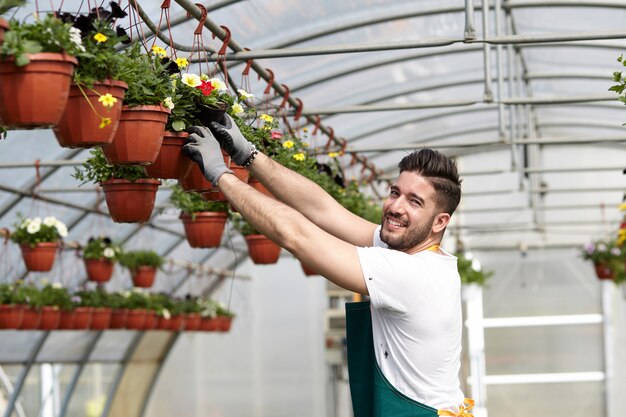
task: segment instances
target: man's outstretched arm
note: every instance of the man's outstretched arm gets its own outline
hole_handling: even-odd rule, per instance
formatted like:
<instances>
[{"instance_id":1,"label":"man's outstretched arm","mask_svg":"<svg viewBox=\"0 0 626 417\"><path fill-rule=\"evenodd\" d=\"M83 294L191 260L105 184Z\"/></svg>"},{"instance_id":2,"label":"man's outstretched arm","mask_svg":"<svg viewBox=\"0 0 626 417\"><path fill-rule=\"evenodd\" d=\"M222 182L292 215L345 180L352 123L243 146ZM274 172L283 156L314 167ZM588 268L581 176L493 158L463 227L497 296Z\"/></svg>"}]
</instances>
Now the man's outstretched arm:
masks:
<instances>
[{"instance_id":1,"label":"man's outstretched arm","mask_svg":"<svg viewBox=\"0 0 626 417\"><path fill-rule=\"evenodd\" d=\"M333 236L357 246L370 246L376 225L351 213L340 204L318 185L301 175L277 163L260 152L252 161L249 167L250 172L278 199L301 213L312 222ZM240 165L250 158L252 146L242 135L230 117L226 116L225 124L211 123L211 130L224 149L229 153L235 162Z\"/></svg>"}]
</instances>

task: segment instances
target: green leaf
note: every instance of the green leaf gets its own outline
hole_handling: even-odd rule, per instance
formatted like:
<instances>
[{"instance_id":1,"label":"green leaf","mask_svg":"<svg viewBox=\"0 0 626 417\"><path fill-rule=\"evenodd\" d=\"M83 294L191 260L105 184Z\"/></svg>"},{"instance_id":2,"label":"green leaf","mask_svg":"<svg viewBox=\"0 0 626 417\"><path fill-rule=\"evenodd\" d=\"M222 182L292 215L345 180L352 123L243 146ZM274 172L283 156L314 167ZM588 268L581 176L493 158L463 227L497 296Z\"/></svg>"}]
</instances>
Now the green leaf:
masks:
<instances>
[{"instance_id":1,"label":"green leaf","mask_svg":"<svg viewBox=\"0 0 626 417\"><path fill-rule=\"evenodd\" d=\"M172 127L176 132L180 132L185 130L185 125L184 121L180 120L177 120L172 122Z\"/></svg>"},{"instance_id":2,"label":"green leaf","mask_svg":"<svg viewBox=\"0 0 626 417\"><path fill-rule=\"evenodd\" d=\"M17 56L16 54L15 62L16 66L20 66L19 67L27 65L30 63L30 59L29 59L28 55L24 54L18 54Z\"/></svg>"}]
</instances>

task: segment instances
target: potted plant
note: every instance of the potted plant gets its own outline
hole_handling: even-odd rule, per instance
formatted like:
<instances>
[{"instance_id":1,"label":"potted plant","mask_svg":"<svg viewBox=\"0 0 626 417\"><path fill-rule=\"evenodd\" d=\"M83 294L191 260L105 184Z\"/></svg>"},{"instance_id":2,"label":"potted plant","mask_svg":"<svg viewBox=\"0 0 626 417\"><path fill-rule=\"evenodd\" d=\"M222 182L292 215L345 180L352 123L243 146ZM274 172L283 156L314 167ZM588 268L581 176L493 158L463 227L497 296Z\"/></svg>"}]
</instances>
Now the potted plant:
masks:
<instances>
[{"instance_id":1,"label":"potted plant","mask_svg":"<svg viewBox=\"0 0 626 417\"><path fill-rule=\"evenodd\" d=\"M170 202L181 211L180 217L183 222L187 239L191 247L196 248L213 248L220 245L224 229L228 216L228 204L223 202L205 201L200 194L193 192L186 192L178 185L173 185L170 197Z\"/></svg>"},{"instance_id":2,"label":"potted plant","mask_svg":"<svg viewBox=\"0 0 626 417\"><path fill-rule=\"evenodd\" d=\"M457 257L457 265L462 284L476 284L480 286L484 286L488 278L492 277L493 272L483 270L480 264L471 254L458 252L454 255Z\"/></svg>"},{"instance_id":3,"label":"potted plant","mask_svg":"<svg viewBox=\"0 0 626 417\"><path fill-rule=\"evenodd\" d=\"M73 176L84 183L89 181L100 184L103 188L108 209L113 221L122 223L145 222L150 219L154 205L156 194L160 181L147 176L143 167L139 166L113 165L108 163L100 148L90 150L91 155L80 168L76 167Z\"/></svg>"},{"instance_id":4,"label":"potted plant","mask_svg":"<svg viewBox=\"0 0 626 417\"><path fill-rule=\"evenodd\" d=\"M111 2L111 11L101 8L94 8L87 14L78 14L64 13L60 17L80 31L84 52L78 56L78 66L74 73L68 101L63 114L54 132L60 145L64 147L88 147L110 144L118 127L122 108L122 101L128 86L125 82L119 80L122 63L125 56L117 51L117 44L130 42L127 36L117 36L117 31L113 29L114 19L125 17L126 14L115 2Z\"/></svg>"},{"instance_id":5,"label":"potted plant","mask_svg":"<svg viewBox=\"0 0 626 417\"><path fill-rule=\"evenodd\" d=\"M125 267L130 271L134 286L137 287L148 288L152 286L154 282L157 270L161 268L164 262L164 258L152 250L138 250L125 252L120 258L120 264Z\"/></svg>"},{"instance_id":6,"label":"potted plant","mask_svg":"<svg viewBox=\"0 0 626 417\"><path fill-rule=\"evenodd\" d=\"M230 218L234 228L240 232L244 237L248 248L248 252L251 259L255 264L273 264L277 262L280 256L281 247L265 236L256 231L249 222L248 222L238 213L231 213Z\"/></svg>"},{"instance_id":7,"label":"potted plant","mask_svg":"<svg viewBox=\"0 0 626 417\"><path fill-rule=\"evenodd\" d=\"M71 299L75 306L75 316L74 329L83 329L88 328L94 330L103 330L109 328L112 314L112 309L110 306L110 296L103 287L99 286L93 290L81 289L75 292Z\"/></svg>"},{"instance_id":8,"label":"potted plant","mask_svg":"<svg viewBox=\"0 0 626 417\"><path fill-rule=\"evenodd\" d=\"M37 328L41 330L54 330L60 327L61 315L63 311L68 311L72 309L72 304L69 292L59 283L51 283L45 282L37 298L36 308L40 310L41 319Z\"/></svg>"},{"instance_id":9,"label":"potted plant","mask_svg":"<svg viewBox=\"0 0 626 417\"><path fill-rule=\"evenodd\" d=\"M161 61L161 54L162 48L154 47L150 55L140 54L140 45L136 43L124 52L124 58L121 62L120 79L128 84L129 88L124 96L121 119L113 140L110 144L103 146L103 150L108 162L114 164L150 164L154 162L160 149L170 109L163 104L171 103L171 83L168 71Z\"/></svg>"},{"instance_id":10,"label":"potted plant","mask_svg":"<svg viewBox=\"0 0 626 417\"><path fill-rule=\"evenodd\" d=\"M55 256L61 240L66 237L68 232L66 226L53 216L44 217L43 221L40 217L30 218L24 218L20 216L20 220L16 224L16 230L12 233L11 238L15 243L19 244L27 270L41 272L51 270L54 264Z\"/></svg>"},{"instance_id":11,"label":"potted plant","mask_svg":"<svg viewBox=\"0 0 626 417\"><path fill-rule=\"evenodd\" d=\"M129 329L140 330L145 329L145 325L152 303L150 295L140 288L133 288L132 290L124 291L121 295L121 308L127 311L127 315L125 323L125 327Z\"/></svg>"},{"instance_id":12,"label":"potted plant","mask_svg":"<svg viewBox=\"0 0 626 417\"><path fill-rule=\"evenodd\" d=\"M41 318L40 310L37 308L40 304L40 290L32 283L27 283L19 280L13 287L13 292L11 302L11 304L17 305L22 311L22 319L20 323L16 328L26 330L37 329Z\"/></svg>"},{"instance_id":13,"label":"potted plant","mask_svg":"<svg viewBox=\"0 0 626 417\"><path fill-rule=\"evenodd\" d=\"M0 329L15 329L19 328L23 319L23 312L24 306L15 302L15 285L10 283L0 283Z\"/></svg>"},{"instance_id":14,"label":"potted plant","mask_svg":"<svg viewBox=\"0 0 626 417\"><path fill-rule=\"evenodd\" d=\"M83 249L83 258L87 274L89 280L100 283L109 281L112 275L115 263L121 255L122 251L120 245L113 243L109 237L103 236L89 238L88 242Z\"/></svg>"},{"instance_id":15,"label":"potted plant","mask_svg":"<svg viewBox=\"0 0 626 417\"><path fill-rule=\"evenodd\" d=\"M16 7L20 7L20 6L24 5L26 0L0 0L0 16L4 15L10 10ZM4 33L9 30L10 26L8 21L1 17L0 18L0 45L3 41L4 37Z\"/></svg>"},{"instance_id":16,"label":"potted plant","mask_svg":"<svg viewBox=\"0 0 626 417\"><path fill-rule=\"evenodd\" d=\"M616 245L615 240L599 240L594 242L590 242L584 245L581 252L581 257L586 260L590 260L594 265L595 272L598 279L616 279L616 272L619 272L624 263L622 249Z\"/></svg>"},{"instance_id":17,"label":"potted plant","mask_svg":"<svg viewBox=\"0 0 626 417\"><path fill-rule=\"evenodd\" d=\"M4 33L4 40L0 47L0 118L5 126L12 128L27 128L48 127L56 125L60 119L67 101L72 74L77 64L75 56L83 52L84 48L81 43L80 32L52 15L37 19L31 23L22 23L16 20L10 21L11 30Z\"/></svg>"}]
</instances>

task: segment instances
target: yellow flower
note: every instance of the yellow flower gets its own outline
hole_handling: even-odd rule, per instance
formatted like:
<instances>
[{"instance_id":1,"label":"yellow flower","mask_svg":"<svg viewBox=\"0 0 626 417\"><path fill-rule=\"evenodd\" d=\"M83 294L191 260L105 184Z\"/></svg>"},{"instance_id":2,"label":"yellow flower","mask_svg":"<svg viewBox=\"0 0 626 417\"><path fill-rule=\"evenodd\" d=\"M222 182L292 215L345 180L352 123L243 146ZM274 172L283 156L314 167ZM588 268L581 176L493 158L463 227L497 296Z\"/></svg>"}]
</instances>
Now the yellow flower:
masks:
<instances>
[{"instance_id":1,"label":"yellow flower","mask_svg":"<svg viewBox=\"0 0 626 417\"><path fill-rule=\"evenodd\" d=\"M185 68L189 65L189 61L185 58L177 58L175 61L179 69L181 69Z\"/></svg>"},{"instance_id":2,"label":"yellow flower","mask_svg":"<svg viewBox=\"0 0 626 417\"><path fill-rule=\"evenodd\" d=\"M102 129L107 126L111 124L112 122L113 121L109 118L102 118L101 122L99 126L100 129Z\"/></svg>"},{"instance_id":3,"label":"yellow flower","mask_svg":"<svg viewBox=\"0 0 626 417\"><path fill-rule=\"evenodd\" d=\"M622 211L626 211L626 202L619 205L619 210Z\"/></svg>"},{"instance_id":4,"label":"yellow flower","mask_svg":"<svg viewBox=\"0 0 626 417\"><path fill-rule=\"evenodd\" d=\"M288 140L284 142L282 146L289 149L294 147L294 142L290 140Z\"/></svg>"},{"instance_id":5,"label":"yellow flower","mask_svg":"<svg viewBox=\"0 0 626 417\"><path fill-rule=\"evenodd\" d=\"M114 97L109 93L108 93L101 95L98 99L98 100L103 106L108 108L112 108L118 100L118 99Z\"/></svg>"},{"instance_id":6,"label":"yellow flower","mask_svg":"<svg viewBox=\"0 0 626 417\"><path fill-rule=\"evenodd\" d=\"M302 146L306 148L310 146L308 142L302 142Z\"/></svg>"},{"instance_id":7,"label":"yellow flower","mask_svg":"<svg viewBox=\"0 0 626 417\"><path fill-rule=\"evenodd\" d=\"M328 157L333 158L337 157L339 154L336 152L329 152L328 155Z\"/></svg>"},{"instance_id":8,"label":"yellow flower","mask_svg":"<svg viewBox=\"0 0 626 417\"><path fill-rule=\"evenodd\" d=\"M107 41L108 37L105 35L99 32L93 36L93 39L98 43L102 43Z\"/></svg>"},{"instance_id":9,"label":"yellow flower","mask_svg":"<svg viewBox=\"0 0 626 417\"><path fill-rule=\"evenodd\" d=\"M306 157L305 157L304 153L297 153L292 156L292 158L298 161L304 161Z\"/></svg>"},{"instance_id":10,"label":"yellow flower","mask_svg":"<svg viewBox=\"0 0 626 417\"><path fill-rule=\"evenodd\" d=\"M160 56L160 57L164 57L167 55L166 50L156 45L155 45L153 46L152 46L151 50L154 54Z\"/></svg>"},{"instance_id":11,"label":"yellow flower","mask_svg":"<svg viewBox=\"0 0 626 417\"><path fill-rule=\"evenodd\" d=\"M273 117L266 114L262 114L260 117L260 119L261 119L268 123L272 123L274 119L273 118Z\"/></svg>"},{"instance_id":12,"label":"yellow flower","mask_svg":"<svg viewBox=\"0 0 626 417\"><path fill-rule=\"evenodd\" d=\"M620 229L618 232L618 236L616 242L617 245L620 246L626 243L626 229Z\"/></svg>"},{"instance_id":13,"label":"yellow flower","mask_svg":"<svg viewBox=\"0 0 626 417\"><path fill-rule=\"evenodd\" d=\"M244 110L242 106L238 103L234 103L231 108L232 112L234 115L238 115L244 112Z\"/></svg>"}]
</instances>

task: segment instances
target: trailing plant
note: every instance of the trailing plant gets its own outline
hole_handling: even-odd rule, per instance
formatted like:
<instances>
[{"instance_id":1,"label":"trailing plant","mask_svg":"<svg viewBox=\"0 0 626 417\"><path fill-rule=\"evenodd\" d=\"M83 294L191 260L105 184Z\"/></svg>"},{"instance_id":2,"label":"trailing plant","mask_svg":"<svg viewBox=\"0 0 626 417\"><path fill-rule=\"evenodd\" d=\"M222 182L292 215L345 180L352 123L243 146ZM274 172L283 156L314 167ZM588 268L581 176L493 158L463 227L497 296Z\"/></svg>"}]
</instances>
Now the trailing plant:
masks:
<instances>
[{"instance_id":1,"label":"trailing plant","mask_svg":"<svg viewBox=\"0 0 626 417\"><path fill-rule=\"evenodd\" d=\"M48 15L41 19L37 18L33 23L22 23L17 20L11 20L10 24L11 30L7 31L4 36L4 41L0 47L0 54L3 58L12 56L15 57L15 65L20 66L24 66L30 63L30 59L28 55L43 52L59 53L64 52L70 55L75 56L79 55L85 51L81 38L79 30L57 18L52 15Z\"/></svg>"},{"instance_id":2,"label":"trailing plant","mask_svg":"<svg viewBox=\"0 0 626 417\"><path fill-rule=\"evenodd\" d=\"M43 220L39 217L31 218L25 218L18 214L18 221L15 225L16 229L11 235L11 239L18 244L27 244L34 248L38 243L51 242L56 242L67 236L68 232L64 223L52 216L45 217Z\"/></svg>"},{"instance_id":3,"label":"trailing plant","mask_svg":"<svg viewBox=\"0 0 626 417\"><path fill-rule=\"evenodd\" d=\"M190 192L185 191L177 184L171 187L170 202L184 213L191 214L199 212L228 212L228 204L225 202L217 202L205 200L200 193Z\"/></svg>"},{"instance_id":4,"label":"trailing plant","mask_svg":"<svg viewBox=\"0 0 626 417\"><path fill-rule=\"evenodd\" d=\"M81 167L76 167L72 176L84 184L88 182L101 183L111 179L125 179L130 181L134 181L141 179L149 178L144 168L138 165L119 165L109 164L100 148L94 148L90 150L91 157L84 162Z\"/></svg>"},{"instance_id":5,"label":"trailing plant","mask_svg":"<svg viewBox=\"0 0 626 417\"><path fill-rule=\"evenodd\" d=\"M131 270L137 269L141 266L149 266L157 268L161 268L164 263L164 258L154 251L152 250L139 250L135 251L130 251L124 252L120 258L119 263L123 266Z\"/></svg>"},{"instance_id":6,"label":"trailing plant","mask_svg":"<svg viewBox=\"0 0 626 417\"><path fill-rule=\"evenodd\" d=\"M109 237L103 236L99 236L97 237L90 237L87 244L83 249L83 258L89 260L96 260L105 259L114 262L122 255L122 249L120 245L113 243Z\"/></svg>"}]
</instances>

